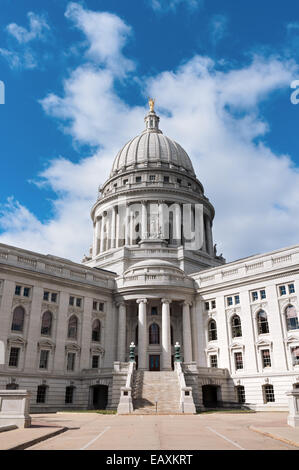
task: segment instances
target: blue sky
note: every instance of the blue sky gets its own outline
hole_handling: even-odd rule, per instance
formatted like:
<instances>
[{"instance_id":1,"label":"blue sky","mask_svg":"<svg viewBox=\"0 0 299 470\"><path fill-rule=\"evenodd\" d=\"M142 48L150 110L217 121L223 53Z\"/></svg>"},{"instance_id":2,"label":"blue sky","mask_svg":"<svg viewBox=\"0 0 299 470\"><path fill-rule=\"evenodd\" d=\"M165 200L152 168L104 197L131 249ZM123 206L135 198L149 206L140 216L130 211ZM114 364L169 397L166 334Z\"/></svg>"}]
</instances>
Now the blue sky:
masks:
<instances>
[{"instance_id":1,"label":"blue sky","mask_svg":"<svg viewBox=\"0 0 299 470\"><path fill-rule=\"evenodd\" d=\"M163 132L176 140L187 150L208 196L215 207L214 236L219 251L230 260L298 243L299 222L298 131L299 107L290 102L290 82L299 78L299 6L292 0L277 1L197 0L88 0L79 3L60 0L1 0L0 35L0 78L5 84L5 104L0 106L1 139L0 242L66 257L79 261L92 242L92 229L89 212L97 194L97 187L107 177L117 150L129 139L142 131L147 95L155 96Z\"/></svg>"}]
</instances>

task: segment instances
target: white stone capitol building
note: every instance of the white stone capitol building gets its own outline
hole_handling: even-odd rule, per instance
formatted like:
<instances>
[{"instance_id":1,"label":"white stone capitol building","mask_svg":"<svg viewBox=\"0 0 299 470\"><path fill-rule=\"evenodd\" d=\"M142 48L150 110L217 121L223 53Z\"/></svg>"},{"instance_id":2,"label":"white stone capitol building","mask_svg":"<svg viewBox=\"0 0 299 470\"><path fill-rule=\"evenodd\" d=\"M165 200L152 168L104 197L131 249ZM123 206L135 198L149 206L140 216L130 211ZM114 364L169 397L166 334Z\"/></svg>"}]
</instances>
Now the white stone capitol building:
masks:
<instances>
[{"instance_id":1,"label":"white stone capitol building","mask_svg":"<svg viewBox=\"0 0 299 470\"><path fill-rule=\"evenodd\" d=\"M214 209L194 171L190 158L180 145L163 134L159 127L159 119L150 100L150 110L145 119L146 128L141 134L128 142L116 155L109 178L100 189L98 198L91 211L94 229L93 244L88 257L80 264L50 255L43 255L4 244L0 244L0 341L5 350L5 364L0 366L0 389L26 389L31 392L31 411L98 408L117 409L121 412L190 412L216 406L245 406L260 410L287 409L286 391L299 387L299 334L297 294L299 290L299 245L227 263L222 256L217 256L212 236ZM135 356L129 352L132 341L135 345Z\"/></svg>"}]
</instances>

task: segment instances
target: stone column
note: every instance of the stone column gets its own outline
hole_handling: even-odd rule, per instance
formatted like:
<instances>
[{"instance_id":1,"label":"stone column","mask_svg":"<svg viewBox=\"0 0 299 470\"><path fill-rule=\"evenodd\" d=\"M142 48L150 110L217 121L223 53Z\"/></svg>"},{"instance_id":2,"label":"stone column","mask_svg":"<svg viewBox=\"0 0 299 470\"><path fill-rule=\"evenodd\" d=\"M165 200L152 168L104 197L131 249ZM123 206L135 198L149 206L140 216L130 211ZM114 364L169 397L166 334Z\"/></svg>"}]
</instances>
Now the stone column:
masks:
<instances>
[{"instance_id":1,"label":"stone column","mask_svg":"<svg viewBox=\"0 0 299 470\"><path fill-rule=\"evenodd\" d=\"M135 226L134 228L135 222L134 212L132 208L130 211L130 225L129 223L130 229L129 228L130 234L130 242L132 246L134 244Z\"/></svg>"},{"instance_id":2,"label":"stone column","mask_svg":"<svg viewBox=\"0 0 299 470\"><path fill-rule=\"evenodd\" d=\"M118 208L117 207L116 218L116 236L115 247L117 248L119 247L120 231L120 225L121 227L120 220L120 216Z\"/></svg>"},{"instance_id":3,"label":"stone column","mask_svg":"<svg viewBox=\"0 0 299 470\"><path fill-rule=\"evenodd\" d=\"M104 214L103 212L101 219L101 227L100 244L100 252L101 254L104 250L104 231L105 219Z\"/></svg>"},{"instance_id":4,"label":"stone column","mask_svg":"<svg viewBox=\"0 0 299 470\"><path fill-rule=\"evenodd\" d=\"M147 203L144 201L142 201L142 205L141 224L141 238L143 239L147 238L148 233L147 224Z\"/></svg>"},{"instance_id":5,"label":"stone column","mask_svg":"<svg viewBox=\"0 0 299 470\"><path fill-rule=\"evenodd\" d=\"M175 213L175 218L173 230L173 237L176 241L179 247L181 244L181 207L178 203L176 206Z\"/></svg>"},{"instance_id":6,"label":"stone column","mask_svg":"<svg viewBox=\"0 0 299 470\"><path fill-rule=\"evenodd\" d=\"M111 239L111 226L110 211L108 211L107 214L106 231L106 251L111 247L111 243L110 245Z\"/></svg>"},{"instance_id":7,"label":"stone column","mask_svg":"<svg viewBox=\"0 0 299 470\"><path fill-rule=\"evenodd\" d=\"M192 362L192 347L191 330L190 313L190 309L191 303L189 302L184 302L182 306L183 326L183 335L184 357L184 362Z\"/></svg>"},{"instance_id":8,"label":"stone column","mask_svg":"<svg viewBox=\"0 0 299 470\"><path fill-rule=\"evenodd\" d=\"M111 243L110 247L113 248L115 248L116 244L116 206L113 206L112 210L112 214L111 231Z\"/></svg>"},{"instance_id":9,"label":"stone column","mask_svg":"<svg viewBox=\"0 0 299 470\"><path fill-rule=\"evenodd\" d=\"M125 245L130 245L130 223L129 225L130 217L130 209L129 205L126 206L125 223Z\"/></svg>"},{"instance_id":10,"label":"stone column","mask_svg":"<svg viewBox=\"0 0 299 470\"><path fill-rule=\"evenodd\" d=\"M213 245L212 233L211 222L209 218L206 218L206 222L207 240L207 249L210 255L212 255L214 254Z\"/></svg>"},{"instance_id":11,"label":"stone column","mask_svg":"<svg viewBox=\"0 0 299 470\"><path fill-rule=\"evenodd\" d=\"M123 362L125 361L126 353L126 306L124 302L120 302L118 305L118 355L117 360Z\"/></svg>"},{"instance_id":12,"label":"stone column","mask_svg":"<svg viewBox=\"0 0 299 470\"><path fill-rule=\"evenodd\" d=\"M136 301L138 305L138 369L145 370L147 369L147 332L146 309L147 299L137 299Z\"/></svg>"},{"instance_id":13,"label":"stone column","mask_svg":"<svg viewBox=\"0 0 299 470\"><path fill-rule=\"evenodd\" d=\"M171 300L167 299L162 299L162 370L171 370L171 340L170 319L170 306Z\"/></svg>"}]
</instances>

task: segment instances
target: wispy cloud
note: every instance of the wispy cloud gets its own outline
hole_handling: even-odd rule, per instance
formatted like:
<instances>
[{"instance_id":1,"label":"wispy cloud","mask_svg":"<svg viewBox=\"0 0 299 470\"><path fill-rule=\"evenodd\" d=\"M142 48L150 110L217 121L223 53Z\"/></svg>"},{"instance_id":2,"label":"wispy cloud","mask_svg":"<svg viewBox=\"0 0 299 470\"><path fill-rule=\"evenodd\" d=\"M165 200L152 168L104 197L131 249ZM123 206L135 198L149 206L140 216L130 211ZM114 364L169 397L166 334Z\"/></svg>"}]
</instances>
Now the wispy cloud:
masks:
<instances>
[{"instance_id":1,"label":"wispy cloud","mask_svg":"<svg viewBox=\"0 0 299 470\"><path fill-rule=\"evenodd\" d=\"M29 24L28 28L12 23L6 26L6 30L10 45L6 48L0 48L0 55L5 59L6 59L9 65L13 69L34 69L38 64L38 57L31 44L33 42L38 40L43 41L47 40L50 28L44 16L29 12L27 15Z\"/></svg>"},{"instance_id":2,"label":"wispy cloud","mask_svg":"<svg viewBox=\"0 0 299 470\"><path fill-rule=\"evenodd\" d=\"M161 12L174 11L181 5L193 10L196 9L203 4L203 0L147 0L150 6L157 12Z\"/></svg>"},{"instance_id":3,"label":"wispy cloud","mask_svg":"<svg viewBox=\"0 0 299 470\"><path fill-rule=\"evenodd\" d=\"M215 46L227 33L227 28L228 20L226 16L224 15L219 14L213 16L210 22L210 33L211 41Z\"/></svg>"}]
</instances>

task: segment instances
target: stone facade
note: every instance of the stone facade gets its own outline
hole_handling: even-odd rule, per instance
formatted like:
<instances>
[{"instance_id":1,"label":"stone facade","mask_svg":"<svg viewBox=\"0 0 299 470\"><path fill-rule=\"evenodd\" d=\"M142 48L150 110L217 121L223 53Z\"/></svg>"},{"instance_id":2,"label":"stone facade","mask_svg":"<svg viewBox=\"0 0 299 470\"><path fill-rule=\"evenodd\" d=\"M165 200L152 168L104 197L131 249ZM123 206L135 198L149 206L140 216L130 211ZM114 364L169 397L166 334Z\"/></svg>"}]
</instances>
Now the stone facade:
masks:
<instances>
[{"instance_id":1,"label":"stone facade","mask_svg":"<svg viewBox=\"0 0 299 470\"><path fill-rule=\"evenodd\" d=\"M196 408L215 406L235 406L239 403L259 410L288 409L286 392L299 386L299 337L297 293L299 289L299 245L225 264L224 257L217 255L212 236L214 210L194 172L191 160L179 144L164 136L160 130L158 117L152 109L145 118L146 130L123 147L116 157L109 179L100 189L99 196L91 212L94 228L93 245L81 264L53 256L43 255L7 245L0 245L0 347L5 346L5 364L0 365L0 389L25 389L31 393L31 411L50 411L68 408L118 408L122 388L127 386L130 343L135 342L137 371L163 371L167 375L174 367L174 344L180 342L183 360L182 367L186 390L191 390ZM191 235L185 231L190 220Z\"/></svg>"}]
</instances>

